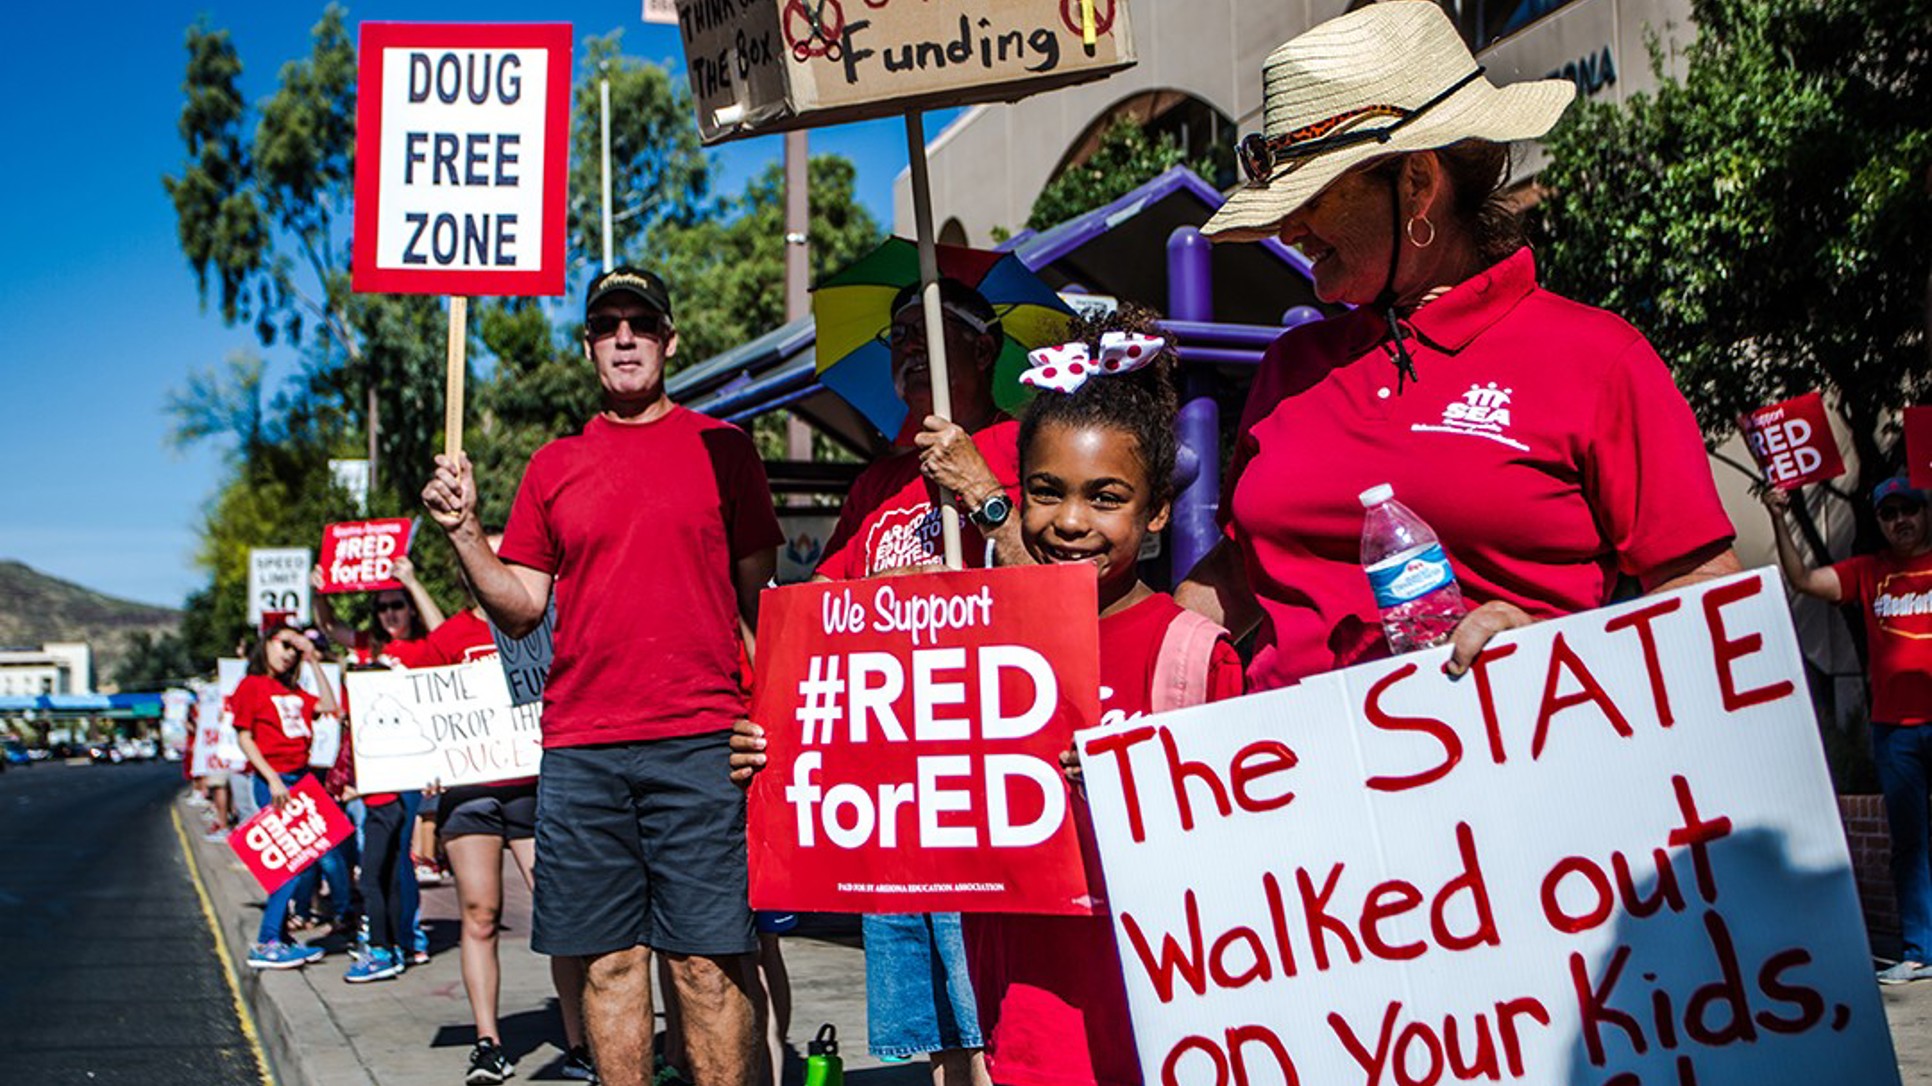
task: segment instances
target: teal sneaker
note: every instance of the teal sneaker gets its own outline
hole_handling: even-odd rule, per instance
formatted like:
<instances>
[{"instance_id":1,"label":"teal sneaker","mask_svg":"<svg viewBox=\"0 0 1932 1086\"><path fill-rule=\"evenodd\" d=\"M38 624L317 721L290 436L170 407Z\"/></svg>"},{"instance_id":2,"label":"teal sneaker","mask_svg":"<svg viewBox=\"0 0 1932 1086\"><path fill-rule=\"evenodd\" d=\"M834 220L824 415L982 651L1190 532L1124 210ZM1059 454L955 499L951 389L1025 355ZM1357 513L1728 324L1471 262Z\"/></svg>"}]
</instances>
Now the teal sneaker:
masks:
<instances>
[{"instance_id":1,"label":"teal sneaker","mask_svg":"<svg viewBox=\"0 0 1932 1086\"><path fill-rule=\"evenodd\" d=\"M352 964L343 977L347 983L361 983L391 979L403 974L403 965L398 956L390 948L370 947L366 954Z\"/></svg>"},{"instance_id":2,"label":"teal sneaker","mask_svg":"<svg viewBox=\"0 0 1932 1086\"><path fill-rule=\"evenodd\" d=\"M320 955L319 949L314 955L309 952L314 949L278 941L255 944L248 953L245 963L252 969L286 969L299 968Z\"/></svg>"}]
</instances>

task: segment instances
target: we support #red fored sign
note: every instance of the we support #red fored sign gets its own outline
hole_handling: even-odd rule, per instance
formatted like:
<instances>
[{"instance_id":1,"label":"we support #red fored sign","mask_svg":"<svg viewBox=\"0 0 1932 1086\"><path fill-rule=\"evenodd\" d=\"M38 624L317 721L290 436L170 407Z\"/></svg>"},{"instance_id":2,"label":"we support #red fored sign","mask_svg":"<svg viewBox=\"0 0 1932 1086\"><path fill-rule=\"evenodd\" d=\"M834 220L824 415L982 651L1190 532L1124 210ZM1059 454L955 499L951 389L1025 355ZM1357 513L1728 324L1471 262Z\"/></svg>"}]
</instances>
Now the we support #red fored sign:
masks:
<instances>
[{"instance_id":1,"label":"we support #red fored sign","mask_svg":"<svg viewBox=\"0 0 1932 1086\"><path fill-rule=\"evenodd\" d=\"M767 591L761 604L758 677L752 716L767 730L769 763L752 784L749 814L751 901L759 908L854 912L984 911L1089 914L1092 904L1059 756L1075 730L1099 721L1097 605L1093 573L1085 568L1043 566L804 585Z\"/></svg>"},{"instance_id":2,"label":"we support #red fored sign","mask_svg":"<svg viewBox=\"0 0 1932 1086\"><path fill-rule=\"evenodd\" d=\"M228 844L269 894L353 834L354 828L344 813L313 778L306 775L290 788L290 799L281 811L267 805L229 834Z\"/></svg>"},{"instance_id":3,"label":"we support #red fored sign","mask_svg":"<svg viewBox=\"0 0 1932 1086\"><path fill-rule=\"evenodd\" d=\"M1770 486L1788 490L1844 474L1842 457L1831 430L1821 396L1813 392L1748 413L1739 422L1748 446Z\"/></svg>"},{"instance_id":4,"label":"we support #red fored sign","mask_svg":"<svg viewBox=\"0 0 1932 1086\"><path fill-rule=\"evenodd\" d=\"M333 524L326 526L320 553L325 582L320 591L327 593L386 590L403 587L394 577L395 561L408 553L413 533L414 521L408 517L383 519Z\"/></svg>"}]
</instances>

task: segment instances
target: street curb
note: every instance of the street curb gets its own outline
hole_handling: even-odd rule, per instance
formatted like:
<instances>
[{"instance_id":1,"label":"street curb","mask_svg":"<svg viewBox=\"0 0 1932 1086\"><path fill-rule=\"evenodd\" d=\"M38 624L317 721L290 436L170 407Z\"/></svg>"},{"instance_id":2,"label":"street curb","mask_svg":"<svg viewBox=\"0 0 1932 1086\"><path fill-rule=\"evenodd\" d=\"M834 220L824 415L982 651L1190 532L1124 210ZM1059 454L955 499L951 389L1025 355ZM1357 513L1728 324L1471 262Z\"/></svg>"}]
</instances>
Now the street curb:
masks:
<instances>
[{"instance_id":1,"label":"street curb","mask_svg":"<svg viewBox=\"0 0 1932 1086\"><path fill-rule=\"evenodd\" d=\"M312 966L293 970L267 971L248 968L245 963L258 920L260 889L227 846L188 835L206 889L216 911L222 938L236 964L241 994L255 1020L270 1068L279 1086L377 1086L375 1078L360 1061L355 1047L312 984ZM191 811L182 813L190 826L200 824Z\"/></svg>"}]
</instances>

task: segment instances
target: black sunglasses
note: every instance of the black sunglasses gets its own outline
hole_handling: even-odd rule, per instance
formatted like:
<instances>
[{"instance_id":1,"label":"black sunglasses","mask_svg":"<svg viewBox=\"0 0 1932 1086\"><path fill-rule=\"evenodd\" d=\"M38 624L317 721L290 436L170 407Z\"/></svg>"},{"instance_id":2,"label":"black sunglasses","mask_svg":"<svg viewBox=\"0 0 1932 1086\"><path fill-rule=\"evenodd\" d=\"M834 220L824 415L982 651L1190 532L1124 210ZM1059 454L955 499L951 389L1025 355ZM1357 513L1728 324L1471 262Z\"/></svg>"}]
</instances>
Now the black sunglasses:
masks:
<instances>
[{"instance_id":1,"label":"black sunglasses","mask_svg":"<svg viewBox=\"0 0 1932 1086\"><path fill-rule=\"evenodd\" d=\"M396 611L404 611L408 609L408 601L398 600L378 602L375 606L375 610L379 612Z\"/></svg>"},{"instance_id":2,"label":"black sunglasses","mask_svg":"<svg viewBox=\"0 0 1932 1086\"><path fill-rule=\"evenodd\" d=\"M1923 503L1898 502L1889 502L1876 508L1876 517L1881 522L1887 522L1905 519L1919 514L1924 508Z\"/></svg>"},{"instance_id":3,"label":"black sunglasses","mask_svg":"<svg viewBox=\"0 0 1932 1086\"><path fill-rule=\"evenodd\" d=\"M1295 159L1305 158L1365 142L1386 142L1401 128L1484 74L1486 68L1480 67L1414 109L1387 104L1376 104L1360 107L1301 127L1278 136L1268 137L1261 133L1251 133L1239 142L1236 149L1241 169L1250 185L1265 185L1277 167ZM1395 122L1381 127L1330 135L1339 127L1350 122L1375 117L1395 117Z\"/></svg>"},{"instance_id":4,"label":"black sunglasses","mask_svg":"<svg viewBox=\"0 0 1932 1086\"><path fill-rule=\"evenodd\" d=\"M662 315L656 314L630 316L603 314L587 316L585 323L586 334L592 339L601 339L616 334L620 324L628 323L634 336L650 338L666 338L668 322Z\"/></svg>"}]
</instances>

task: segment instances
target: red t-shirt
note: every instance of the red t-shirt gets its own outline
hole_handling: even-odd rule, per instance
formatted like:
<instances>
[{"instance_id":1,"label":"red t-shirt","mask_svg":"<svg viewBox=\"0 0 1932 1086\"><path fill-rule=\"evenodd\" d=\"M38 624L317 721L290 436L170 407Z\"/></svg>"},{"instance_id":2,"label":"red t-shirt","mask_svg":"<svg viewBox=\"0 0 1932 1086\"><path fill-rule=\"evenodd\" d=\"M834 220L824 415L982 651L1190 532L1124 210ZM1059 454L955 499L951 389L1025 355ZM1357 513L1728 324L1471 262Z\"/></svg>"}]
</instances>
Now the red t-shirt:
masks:
<instances>
[{"instance_id":1,"label":"red t-shirt","mask_svg":"<svg viewBox=\"0 0 1932 1086\"><path fill-rule=\"evenodd\" d=\"M498 650L489 624L466 608L442 622L425 640L424 663L411 665L427 667L452 665L485 658L496 654Z\"/></svg>"},{"instance_id":2,"label":"red t-shirt","mask_svg":"<svg viewBox=\"0 0 1932 1086\"><path fill-rule=\"evenodd\" d=\"M1932 723L1932 552L1902 561L1889 553L1859 556L1834 564L1846 601L1856 603L1864 613L1870 669L1871 719L1878 723L1913 725Z\"/></svg>"},{"instance_id":3,"label":"red t-shirt","mask_svg":"<svg viewBox=\"0 0 1932 1086\"><path fill-rule=\"evenodd\" d=\"M1249 395L1229 473L1226 529L1241 551L1264 618L1248 676L1251 689L1270 689L1387 652L1375 604L1360 563L1361 491L1382 482L1436 530L1471 604L1504 599L1543 619L1607 604L1620 572L1637 576L1734 536L1719 502L1696 420L1661 360L1638 332L1620 318L1537 288L1532 255L1526 247L1417 310L1408 344L1418 379L1399 384L1382 316L1366 308L1286 332L1268 349Z\"/></svg>"},{"instance_id":4,"label":"red t-shirt","mask_svg":"<svg viewBox=\"0 0 1932 1086\"><path fill-rule=\"evenodd\" d=\"M1141 1082L1126 993L1109 916L1102 912L1091 917L975 914L964 917L971 977L977 994L989 1074L1003 1086L1136 1086ZM1169 625L1181 610L1171 597L1160 593L1100 621L1100 664L1103 721L1109 724L1151 713L1154 670ZM1207 687L1209 702L1237 696L1242 692L1242 662L1224 637L1212 649ZM1088 808L1084 801L1072 804L1093 886L1101 886Z\"/></svg>"},{"instance_id":5,"label":"red t-shirt","mask_svg":"<svg viewBox=\"0 0 1932 1086\"><path fill-rule=\"evenodd\" d=\"M944 556L940 512L934 503L936 488L919 474L916 454L897 454L868 468L855 483L817 574L835 580L862 579L890 570L943 562ZM998 481L1013 495L1018 485L1018 422L1008 420L989 425L973 435L974 444ZM961 516L962 557L970 569L986 566L986 542L975 526ZM859 522L848 530L847 521L855 512Z\"/></svg>"},{"instance_id":6,"label":"red t-shirt","mask_svg":"<svg viewBox=\"0 0 1932 1086\"><path fill-rule=\"evenodd\" d=\"M376 662L392 667L413 668L435 666L431 661L433 652L430 636L416 639L393 639L387 642L376 656Z\"/></svg>"},{"instance_id":7,"label":"red t-shirt","mask_svg":"<svg viewBox=\"0 0 1932 1086\"><path fill-rule=\"evenodd\" d=\"M546 748L688 736L727 728L746 711L738 667L738 613L732 563L783 542L764 469L749 436L735 427L676 406L667 415L646 424L620 424L596 416L579 435L549 442L532 457L516 494L500 553L503 560L551 574L557 615L553 661L544 694L543 735Z\"/></svg>"},{"instance_id":8,"label":"red t-shirt","mask_svg":"<svg viewBox=\"0 0 1932 1086\"><path fill-rule=\"evenodd\" d=\"M280 775L307 770L317 698L301 689L292 690L267 675L248 675L241 680L230 699L236 733L249 732L268 765Z\"/></svg>"}]
</instances>

